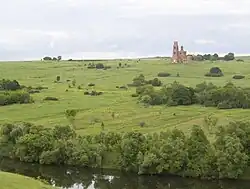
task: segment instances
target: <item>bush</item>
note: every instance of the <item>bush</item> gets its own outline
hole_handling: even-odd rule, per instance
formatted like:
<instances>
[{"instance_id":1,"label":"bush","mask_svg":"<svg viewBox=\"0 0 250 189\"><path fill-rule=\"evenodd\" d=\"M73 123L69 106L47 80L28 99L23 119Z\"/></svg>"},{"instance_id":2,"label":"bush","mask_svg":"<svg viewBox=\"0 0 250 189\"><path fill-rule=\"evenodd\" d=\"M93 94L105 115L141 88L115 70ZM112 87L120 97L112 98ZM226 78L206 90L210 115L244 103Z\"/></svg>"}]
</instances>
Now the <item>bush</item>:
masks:
<instances>
[{"instance_id":1,"label":"bush","mask_svg":"<svg viewBox=\"0 0 250 189\"><path fill-rule=\"evenodd\" d=\"M159 72L157 76L160 77L168 77L172 74L170 74L166 72L160 72L160 74Z\"/></svg>"},{"instance_id":2,"label":"bush","mask_svg":"<svg viewBox=\"0 0 250 189\"><path fill-rule=\"evenodd\" d=\"M220 77L224 75L221 73L206 73L205 76L208 77Z\"/></svg>"},{"instance_id":3,"label":"bush","mask_svg":"<svg viewBox=\"0 0 250 189\"><path fill-rule=\"evenodd\" d=\"M34 90L32 89L28 91L30 94L40 93L40 90Z\"/></svg>"},{"instance_id":4,"label":"bush","mask_svg":"<svg viewBox=\"0 0 250 189\"><path fill-rule=\"evenodd\" d=\"M234 74L233 79L244 79L246 77L242 75L235 75Z\"/></svg>"},{"instance_id":5,"label":"bush","mask_svg":"<svg viewBox=\"0 0 250 189\"><path fill-rule=\"evenodd\" d=\"M104 70L111 69L111 66L104 66Z\"/></svg>"},{"instance_id":6,"label":"bush","mask_svg":"<svg viewBox=\"0 0 250 189\"><path fill-rule=\"evenodd\" d=\"M235 60L238 62L244 62L244 60L240 59Z\"/></svg>"},{"instance_id":7,"label":"bush","mask_svg":"<svg viewBox=\"0 0 250 189\"><path fill-rule=\"evenodd\" d=\"M127 90L129 88L126 86L121 86L118 88Z\"/></svg>"},{"instance_id":8,"label":"bush","mask_svg":"<svg viewBox=\"0 0 250 189\"><path fill-rule=\"evenodd\" d=\"M134 97L138 97L140 95L138 94L133 94L130 96Z\"/></svg>"},{"instance_id":9,"label":"bush","mask_svg":"<svg viewBox=\"0 0 250 189\"><path fill-rule=\"evenodd\" d=\"M89 83L88 86L91 87L96 85L93 83Z\"/></svg>"},{"instance_id":10,"label":"bush","mask_svg":"<svg viewBox=\"0 0 250 189\"><path fill-rule=\"evenodd\" d=\"M56 79L57 82L59 82L61 78L60 76L57 76Z\"/></svg>"},{"instance_id":11,"label":"bush","mask_svg":"<svg viewBox=\"0 0 250 189\"><path fill-rule=\"evenodd\" d=\"M2 106L14 104L25 104L32 103L34 102L32 98L28 92L24 91L15 91L11 92L9 91L7 92L0 92L0 106Z\"/></svg>"},{"instance_id":12,"label":"bush","mask_svg":"<svg viewBox=\"0 0 250 189\"><path fill-rule=\"evenodd\" d=\"M47 101L58 101L59 99L55 97L46 97L42 100Z\"/></svg>"},{"instance_id":13,"label":"bush","mask_svg":"<svg viewBox=\"0 0 250 189\"><path fill-rule=\"evenodd\" d=\"M90 92L86 91L85 90L84 95L97 96L104 94L102 93L104 92L92 91Z\"/></svg>"},{"instance_id":14,"label":"bush","mask_svg":"<svg viewBox=\"0 0 250 189\"><path fill-rule=\"evenodd\" d=\"M104 69L106 67L101 63L97 63L96 65L96 69Z\"/></svg>"},{"instance_id":15,"label":"bush","mask_svg":"<svg viewBox=\"0 0 250 189\"><path fill-rule=\"evenodd\" d=\"M218 67L212 67L209 72L210 73L206 73L205 76L210 77L219 77L223 76L223 74L220 68Z\"/></svg>"},{"instance_id":16,"label":"bush","mask_svg":"<svg viewBox=\"0 0 250 189\"><path fill-rule=\"evenodd\" d=\"M0 81L0 90L12 90L12 91L21 89L21 86L17 80L12 80L14 81L8 80L3 79L1 80Z\"/></svg>"},{"instance_id":17,"label":"bush","mask_svg":"<svg viewBox=\"0 0 250 189\"><path fill-rule=\"evenodd\" d=\"M87 68L90 69L95 69L97 67L93 64L90 64L90 66L89 64Z\"/></svg>"},{"instance_id":18,"label":"bush","mask_svg":"<svg viewBox=\"0 0 250 189\"><path fill-rule=\"evenodd\" d=\"M154 78L154 79L149 81L149 84L152 84L152 86L161 86L162 84L162 83L158 78Z\"/></svg>"}]
</instances>

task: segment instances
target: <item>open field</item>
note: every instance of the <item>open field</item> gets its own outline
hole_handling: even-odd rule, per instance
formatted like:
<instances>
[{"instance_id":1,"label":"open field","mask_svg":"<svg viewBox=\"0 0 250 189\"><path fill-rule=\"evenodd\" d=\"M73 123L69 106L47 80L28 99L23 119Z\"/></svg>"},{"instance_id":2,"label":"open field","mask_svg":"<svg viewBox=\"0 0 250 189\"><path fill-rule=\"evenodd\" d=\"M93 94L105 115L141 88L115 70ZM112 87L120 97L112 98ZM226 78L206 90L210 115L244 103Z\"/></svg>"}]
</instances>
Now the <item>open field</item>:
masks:
<instances>
[{"instance_id":1,"label":"open field","mask_svg":"<svg viewBox=\"0 0 250 189\"><path fill-rule=\"evenodd\" d=\"M0 170L0 188L3 189L25 189L29 188L36 189L52 189L53 187L45 185L45 184L39 181L37 181L31 178L15 174L2 172Z\"/></svg>"},{"instance_id":2,"label":"open field","mask_svg":"<svg viewBox=\"0 0 250 189\"><path fill-rule=\"evenodd\" d=\"M139 61L133 60L125 60L121 61L117 60L103 61L104 64L112 66L112 68L107 70L102 70L88 69L84 65L90 62L69 62L65 61L57 62L6 62L0 63L0 79L17 79L22 85L35 87L40 86L44 86L49 88L40 93L32 94L35 100L35 104L15 105L0 107L0 123L19 121L24 121L49 126L60 124L64 125L68 123L64 113L66 109L81 109L76 118L76 124L78 133L83 134L91 134L101 131L101 122L104 123L106 131L128 131L139 130L143 132L153 132L165 130L175 127L180 128L188 132L192 125L197 124L202 124L204 116L211 113L216 115L219 119L219 123L226 123L232 120L250 120L250 110L235 109L233 110L219 110L215 108L206 108L199 106L182 106L174 107L156 106L147 108L140 104L137 104L137 99L130 96L135 92L135 88L129 88L129 90L117 89L116 86L121 86L132 82L132 79L140 74L144 74L147 79L153 79L160 72L167 72L172 74L172 77L159 78L164 84L168 84L177 81L184 85L194 86L204 81L211 82L217 85L223 85L230 80L238 86L246 87L250 87L250 60L245 60L245 62L200 62L191 63L187 65L182 64L176 65L171 64L165 59L143 59ZM221 68L225 77L217 78L208 78L203 76L212 66L217 66ZM95 90L105 92L100 96L87 96L83 94L86 88L92 89L87 87L88 83L96 83ZM83 84L83 89L71 88L69 90L67 79L76 80L76 86ZM43 101L45 96L59 97L59 101L52 102ZM232 76L236 74L241 74L247 77L241 80L233 80ZM123 65L126 63L131 67L116 69L120 61ZM57 75L61 76L61 83L54 83ZM138 123L143 122L147 123L145 127L141 128ZM110 115L115 112L115 119ZM178 72L181 77L175 77Z\"/></svg>"}]
</instances>

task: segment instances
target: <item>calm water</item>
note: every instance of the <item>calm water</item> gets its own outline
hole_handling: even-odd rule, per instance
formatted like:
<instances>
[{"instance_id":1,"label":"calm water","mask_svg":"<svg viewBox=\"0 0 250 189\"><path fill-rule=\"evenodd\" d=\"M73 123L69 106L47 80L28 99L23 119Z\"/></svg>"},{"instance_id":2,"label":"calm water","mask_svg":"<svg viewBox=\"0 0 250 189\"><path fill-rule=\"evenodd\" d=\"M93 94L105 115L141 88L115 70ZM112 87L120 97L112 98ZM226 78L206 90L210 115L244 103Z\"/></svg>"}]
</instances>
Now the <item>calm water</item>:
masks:
<instances>
[{"instance_id":1,"label":"calm water","mask_svg":"<svg viewBox=\"0 0 250 189\"><path fill-rule=\"evenodd\" d=\"M203 181L191 179L185 179L177 177L157 176L139 176L131 174L122 174L118 172L110 171L105 171L89 169L81 169L66 167L42 166L37 165L33 164L28 164L17 162L10 160L2 159L4 160L0 160L0 170L8 172L17 173L28 176L37 178L39 176L43 179L47 180L50 184L56 186L67 189L170 189L168 188L175 189L248 189L250 186L250 182L244 181L223 181L218 182L212 181Z\"/></svg>"}]
</instances>

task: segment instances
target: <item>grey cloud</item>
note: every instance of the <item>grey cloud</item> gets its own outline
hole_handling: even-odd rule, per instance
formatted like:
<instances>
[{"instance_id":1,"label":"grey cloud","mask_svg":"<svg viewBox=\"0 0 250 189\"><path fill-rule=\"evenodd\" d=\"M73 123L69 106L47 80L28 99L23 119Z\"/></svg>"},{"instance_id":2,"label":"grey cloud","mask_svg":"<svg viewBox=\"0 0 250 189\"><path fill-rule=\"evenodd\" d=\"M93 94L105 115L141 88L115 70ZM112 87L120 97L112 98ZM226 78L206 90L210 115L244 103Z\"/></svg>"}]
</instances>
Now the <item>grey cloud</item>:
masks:
<instances>
[{"instance_id":1,"label":"grey cloud","mask_svg":"<svg viewBox=\"0 0 250 189\"><path fill-rule=\"evenodd\" d=\"M240 53L246 53L250 46L247 41L250 35L249 24L250 26L250 14L234 14L227 12L224 14L207 13L198 15L199 11L195 14L186 13L184 14L162 11L166 7L166 11L171 9L165 6L167 5L165 0L147 1L143 4L141 0L133 1L107 0L105 5L102 1L94 0L90 1L84 0L60 0L45 0L41 1L21 0L12 0L8 1L4 1L4 9L0 13L0 59L23 59L36 57L40 58L45 55L86 56L90 55L102 56L106 53L110 55L117 55L121 56L132 55L142 56L153 55L162 55L171 53L171 49L173 40L179 40L189 52L220 52L222 53L230 51ZM233 0L227 0L229 9L232 6ZM237 11L243 10L238 4ZM205 43L205 41L214 41L214 43ZM242 0L242 4L247 3L247 1ZM171 4L172 8L177 4Z\"/></svg>"}]
</instances>

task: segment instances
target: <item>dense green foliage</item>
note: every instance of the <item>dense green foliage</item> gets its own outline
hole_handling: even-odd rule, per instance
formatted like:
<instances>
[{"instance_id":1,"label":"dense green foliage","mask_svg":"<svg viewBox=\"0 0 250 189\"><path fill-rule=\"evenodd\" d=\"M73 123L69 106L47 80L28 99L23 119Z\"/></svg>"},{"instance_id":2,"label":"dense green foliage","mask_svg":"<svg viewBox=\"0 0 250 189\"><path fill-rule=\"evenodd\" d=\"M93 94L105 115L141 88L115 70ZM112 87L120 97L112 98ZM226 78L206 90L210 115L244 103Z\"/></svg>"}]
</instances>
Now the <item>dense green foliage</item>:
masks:
<instances>
[{"instance_id":1,"label":"dense green foliage","mask_svg":"<svg viewBox=\"0 0 250 189\"><path fill-rule=\"evenodd\" d=\"M32 103L33 101L32 96L31 98L30 93L35 93L35 91L32 91L32 88L26 88L25 86L21 86L17 80L13 80L13 81L7 79L4 79L0 80L0 106L2 106L14 104L23 104ZM28 90L21 90L25 88Z\"/></svg>"},{"instance_id":2,"label":"dense green foliage","mask_svg":"<svg viewBox=\"0 0 250 189\"><path fill-rule=\"evenodd\" d=\"M237 87L231 83L227 83L226 85L222 87L213 85L212 83L205 83L198 84L195 88L187 87L177 82L173 82L170 86L163 86L160 90L156 90L151 86L147 86L149 85L137 87L136 92L139 97L140 102L152 105L156 105L165 104L169 106L199 104L203 105L207 107L216 107L220 109L245 108L250 108L250 93L249 89L245 88Z\"/></svg>"},{"instance_id":3,"label":"dense green foliage","mask_svg":"<svg viewBox=\"0 0 250 189\"><path fill-rule=\"evenodd\" d=\"M229 53L222 57L218 57L220 56L216 53L212 55L213 54L208 54L200 55L202 54L194 55L190 58L195 61L201 61L208 60L213 61L222 60L227 61L231 61L235 59L234 53L229 52Z\"/></svg>"},{"instance_id":4,"label":"dense green foliage","mask_svg":"<svg viewBox=\"0 0 250 189\"><path fill-rule=\"evenodd\" d=\"M167 132L163 132L144 135L140 133L130 132L123 134L109 132L96 135L77 136L74 130L67 126L57 126L53 128L47 128L26 123L12 124L6 124L1 126L1 132L0 155L26 162L33 162L43 164L62 164L103 168L111 165L115 165L117 169L136 172L139 174L158 174L167 172L172 174L204 178L237 178L243 174L248 164L250 151L248 146L250 139L250 123L236 122L225 126L221 126L214 134L215 142L210 142L207 138L200 126L193 126L192 130L190 135L185 135L182 131L175 129ZM108 159L114 160L107 164Z\"/></svg>"},{"instance_id":5,"label":"dense green foliage","mask_svg":"<svg viewBox=\"0 0 250 189\"><path fill-rule=\"evenodd\" d=\"M13 104L23 104L32 103L33 101L33 100L29 93L25 91L6 91L4 92L0 92L0 106L10 105Z\"/></svg>"},{"instance_id":6,"label":"dense green foliage","mask_svg":"<svg viewBox=\"0 0 250 189\"><path fill-rule=\"evenodd\" d=\"M18 81L14 80L13 81L4 79L0 80L0 91L3 90L12 90L10 91L18 90L22 88Z\"/></svg>"},{"instance_id":7,"label":"dense green foliage","mask_svg":"<svg viewBox=\"0 0 250 189\"><path fill-rule=\"evenodd\" d=\"M218 67L212 67L209 72L205 74L205 76L210 77L219 77L223 76L222 70Z\"/></svg>"},{"instance_id":8,"label":"dense green foliage","mask_svg":"<svg viewBox=\"0 0 250 189\"><path fill-rule=\"evenodd\" d=\"M147 85L157 86L161 86L162 84L162 82L157 78L152 79L154 80L146 80L145 76L142 74L140 74L140 75L134 78L132 84L128 84L128 86L137 86L135 87Z\"/></svg>"}]
</instances>

